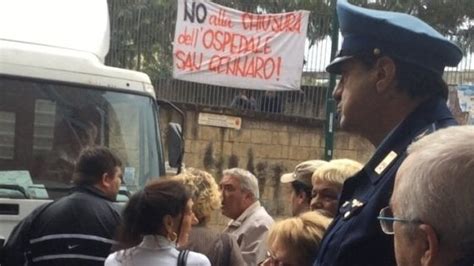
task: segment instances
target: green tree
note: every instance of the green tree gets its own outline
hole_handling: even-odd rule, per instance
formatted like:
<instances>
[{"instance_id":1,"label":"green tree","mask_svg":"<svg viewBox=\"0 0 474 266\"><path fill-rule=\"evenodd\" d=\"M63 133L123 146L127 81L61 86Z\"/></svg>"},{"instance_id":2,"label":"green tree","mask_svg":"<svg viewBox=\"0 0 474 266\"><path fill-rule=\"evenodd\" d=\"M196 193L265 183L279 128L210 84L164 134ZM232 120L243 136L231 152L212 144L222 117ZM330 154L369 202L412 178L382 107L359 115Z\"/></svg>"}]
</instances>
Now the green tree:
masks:
<instances>
[{"instance_id":1,"label":"green tree","mask_svg":"<svg viewBox=\"0 0 474 266\"><path fill-rule=\"evenodd\" d=\"M109 54L107 58L107 64L119 67L138 70L148 73L153 80L169 77L171 75L172 53L176 13L176 5L174 1L166 0L109 0L109 7L111 30L111 42Z\"/></svg>"}]
</instances>

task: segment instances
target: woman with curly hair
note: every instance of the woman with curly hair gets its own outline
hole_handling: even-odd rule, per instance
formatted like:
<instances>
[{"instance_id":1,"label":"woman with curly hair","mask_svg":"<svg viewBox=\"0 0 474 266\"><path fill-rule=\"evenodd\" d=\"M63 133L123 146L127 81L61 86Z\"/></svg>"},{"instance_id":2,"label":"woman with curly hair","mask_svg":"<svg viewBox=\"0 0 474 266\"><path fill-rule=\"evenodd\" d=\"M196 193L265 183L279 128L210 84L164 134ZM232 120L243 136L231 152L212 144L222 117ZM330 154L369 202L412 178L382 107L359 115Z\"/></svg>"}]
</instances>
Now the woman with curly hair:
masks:
<instances>
[{"instance_id":1,"label":"woman with curly hair","mask_svg":"<svg viewBox=\"0 0 474 266\"><path fill-rule=\"evenodd\" d=\"M184 183L191 192L194 203L193 210L199 222L193 226L189 236L188 244L182 248L185 248L200 253L205 254L210 260L212 265L219 266L219 265L226 266L240 266L245 264L236 240L233 236L225 233L221 233L216 230L206 227L213 212L221 207L221 199L219 189L214 177L207 172L198 169L188 168L182 173L173 178Z\"/></svg>"}]
</instances>

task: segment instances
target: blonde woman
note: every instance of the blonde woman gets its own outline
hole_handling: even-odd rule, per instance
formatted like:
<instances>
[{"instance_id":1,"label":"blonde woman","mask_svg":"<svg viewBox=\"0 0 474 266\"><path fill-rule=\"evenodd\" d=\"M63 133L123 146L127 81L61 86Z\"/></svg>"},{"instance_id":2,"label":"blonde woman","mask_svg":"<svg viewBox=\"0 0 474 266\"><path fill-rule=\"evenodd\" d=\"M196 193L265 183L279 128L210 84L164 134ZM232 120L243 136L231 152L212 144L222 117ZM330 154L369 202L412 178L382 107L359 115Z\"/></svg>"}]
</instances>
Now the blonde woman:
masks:
<instances>
[{"instance_id":1,"label":"blonde woman","mask_svg":"<svg viewBox=\"0 0 474 266\"><path fill-rule=\"evenodd\" d=\"M185 184L191 192L194 203L193 210L198 220L198 224L194 225L189 236L188 244L184 248L204 254L208 257L212 265L235 266L245 265L239 247L235 238L229 234L221 233L208 227L207 226L213 211L221 208L221 197L218 186L213 176L206 172L195 168L187 168L183 173L174 177L174 179L178 180Z\"/></svg>"},{"instance_id":2,"label":"blonde woman","mask_svg":"<svg viewBox=\"0 0 474 266\"><path fill-rule=\"evenodd\" d=\"M275 223L270 229L267 239L267 245L269 248L266 259L261 265L266 266L281 265L310 266L315 261L320 245L321 241L326 230L331 221L331 219L316 212L306 212L299 216L286 219Z\"/></svg>"},{"instance_id":3,"label":"blonde woman","mask_svg":"<svg viewBox=\"0 0 474 266\"><path fill-rule=\"evenodd\" d=\"M317 169L312 176L312 197L310 206L311 210L315 210L331 218L335 217L337 213L338 200L341 192L344 181L355 174L362 169L363 165L356 161L349 159L334 159Z\"/></svg>"}]
</instances>

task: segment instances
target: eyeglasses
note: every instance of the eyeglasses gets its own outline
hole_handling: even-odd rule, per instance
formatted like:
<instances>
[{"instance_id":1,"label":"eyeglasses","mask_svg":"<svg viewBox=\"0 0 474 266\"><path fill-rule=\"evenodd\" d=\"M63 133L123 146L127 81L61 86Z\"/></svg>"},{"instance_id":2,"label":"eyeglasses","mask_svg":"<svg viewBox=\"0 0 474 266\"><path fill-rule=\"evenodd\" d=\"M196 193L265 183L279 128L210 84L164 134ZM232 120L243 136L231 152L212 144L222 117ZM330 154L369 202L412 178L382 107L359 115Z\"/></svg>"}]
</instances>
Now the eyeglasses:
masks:
<instances>
[{"instance_id":1,"label":"eyeglasses","mask_svg":"<svg viewBox=\"0 0 474 266\"><path fill-rule=\"evenodd\" d=\"M392 209L388 206L381 210L378 217L376 218L379 220L382 231L386 234L390 235L394 234L393 226L394 222L409 223L421 223L421 221L403 219L395 217L393 215Z\"/></svg>"},{"instance_id":2,"label":"eyeglasses","mask_svg":"<svg viewBox=\"0 0 474 266\"><path fill-rule=\"evenodd\" d=\"M273 255L271 251L267 251L265 259L260 265L267 266L291 266L291 264L285 263L281 261Z\"/></svg>"}]
</instances>

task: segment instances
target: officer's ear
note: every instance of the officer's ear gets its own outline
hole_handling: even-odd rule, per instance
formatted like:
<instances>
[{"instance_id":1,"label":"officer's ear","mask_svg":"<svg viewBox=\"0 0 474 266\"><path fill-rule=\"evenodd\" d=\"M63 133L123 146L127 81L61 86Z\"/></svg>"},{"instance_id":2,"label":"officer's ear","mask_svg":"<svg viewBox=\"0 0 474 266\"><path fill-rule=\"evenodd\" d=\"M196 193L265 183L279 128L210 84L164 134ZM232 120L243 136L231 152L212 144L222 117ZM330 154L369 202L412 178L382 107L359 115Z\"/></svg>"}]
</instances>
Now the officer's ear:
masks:
<instances>
[{"instance_id":1,"label":"officer's ear","mask_svg":"<svg viewBox=\"0 0 474 266\"><path fill-rule=\"evenodd\" d=\"M383 56L377 60L374 68L376 72L376 89L378 93L384 94L388 92L397 91L393 89L395 84L396 76L396 66L394 60L387 56Z\"/></svg>"}]
</instances>

